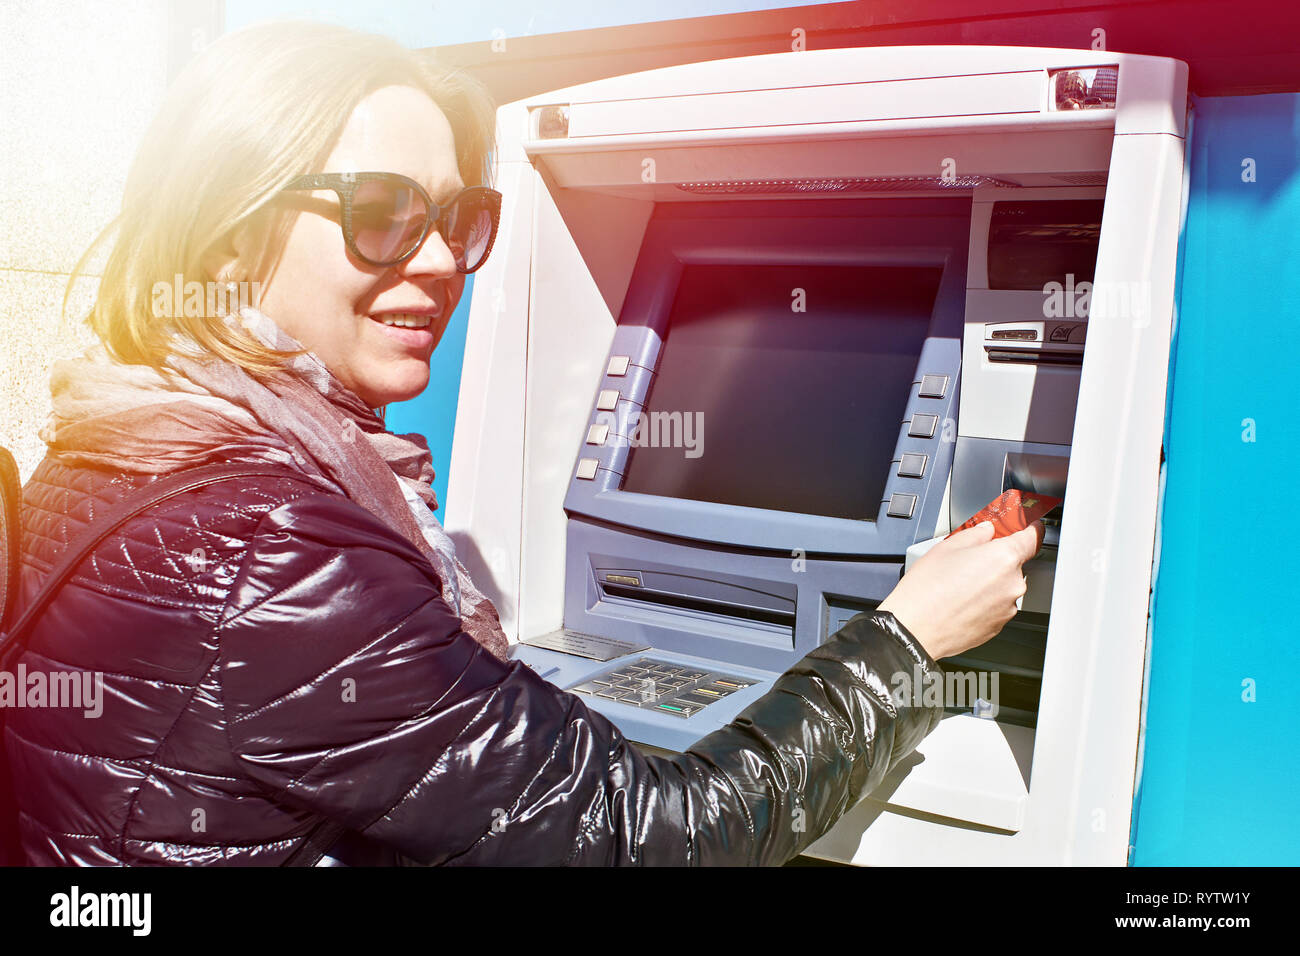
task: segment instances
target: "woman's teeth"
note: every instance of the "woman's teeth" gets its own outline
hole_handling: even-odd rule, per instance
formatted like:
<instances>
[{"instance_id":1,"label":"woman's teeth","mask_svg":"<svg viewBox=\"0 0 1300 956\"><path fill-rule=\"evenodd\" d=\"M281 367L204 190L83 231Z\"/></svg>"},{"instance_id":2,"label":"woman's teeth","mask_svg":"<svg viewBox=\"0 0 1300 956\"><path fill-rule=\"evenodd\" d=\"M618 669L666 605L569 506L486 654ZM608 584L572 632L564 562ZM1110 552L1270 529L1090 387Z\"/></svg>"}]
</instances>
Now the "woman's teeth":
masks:
<instances>
[{"instance_id":1,"label":"woman's teeth","mask_svg":"<svg viewBox=\"0 0 1300 956\"><path fill-rule=\"evenodd\" d=\"M406 313L392 313L373 317L374 320L386 325L410 328L425 328L432 324L432 317L428 315L421 315Z\"/></svg>"}]
</instances>

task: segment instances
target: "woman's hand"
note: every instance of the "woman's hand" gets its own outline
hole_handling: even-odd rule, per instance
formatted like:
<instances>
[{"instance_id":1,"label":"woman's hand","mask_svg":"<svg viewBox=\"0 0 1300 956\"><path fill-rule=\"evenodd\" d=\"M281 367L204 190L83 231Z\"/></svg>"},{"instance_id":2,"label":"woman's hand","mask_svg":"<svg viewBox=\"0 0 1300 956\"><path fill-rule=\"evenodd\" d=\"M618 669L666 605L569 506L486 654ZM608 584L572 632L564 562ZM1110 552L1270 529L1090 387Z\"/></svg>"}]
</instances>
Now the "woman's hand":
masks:
<instances>
[{"instance_id":1,"label":"woman's hand","mask_svg":"<svg viewBox=\"0 0 1300 956\"><path fill-rule=\"evenodd\" d=\"M993 638L1016 613L1015 603L1027 590L1021 566L1038 552L1044 532L1041 520L1020 531L994 541L992 522L983 522L940 542L914 564L878 609L889 612L914 635L934 660L950 657L980 645Z\"/></svg>"}]
</instances>

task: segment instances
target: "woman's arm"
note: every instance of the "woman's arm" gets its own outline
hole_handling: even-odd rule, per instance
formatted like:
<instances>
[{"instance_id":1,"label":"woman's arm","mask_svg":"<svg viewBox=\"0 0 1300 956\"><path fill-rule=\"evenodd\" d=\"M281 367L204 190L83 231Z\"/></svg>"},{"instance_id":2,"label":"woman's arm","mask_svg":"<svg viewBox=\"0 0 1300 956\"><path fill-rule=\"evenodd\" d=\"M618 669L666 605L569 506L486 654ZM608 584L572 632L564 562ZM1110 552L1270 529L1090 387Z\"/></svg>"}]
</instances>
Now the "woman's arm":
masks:
<instances>
[{"instance_id":1,"label":"woman's arm","mask_svg":"<svg viewBox=\"0 0 1300 956\"><path fill-rule=\"evenodd\" d=\"M340 497L322 496L295 500L265 515L234 584L217 634L224 711L232 750L248 775L285 803L342 823L423 863L498 864L767 864L784 862L818 837L936 725L940 709L898 708L890 698L891 675L936 665L889 613L861 615L777 680L772 689L729 724L674 759L645 756L604 717L518 663L502 663L461 632L458 619L442 600L437 580L419 554L363 509Z\"/></svg>"},{"instance_id":2,"label":"woman's arm","mask_svg":"<svg viewBox=\"0 0 1300 956\"><path fill-rule=\"evenodd\" d=\"M858 615L830 641L802 659L731 723L705 737L683 755L670 759L644 755L613 726L574 695L555 694L561 707L550 722L564 749L521 805L519 818L542 825L486 834L454 862L505 864L515 862L569 862L604 865L781 864L821 836L937 724L942 708L898 708L890 699L889 676L900 671L912 679L914 666L934 667L890 614ZM551 845L545 856L534 856L535 830ZM570 791L573 799L551 802L552 795Z\"/></svg>"}]
</instances>

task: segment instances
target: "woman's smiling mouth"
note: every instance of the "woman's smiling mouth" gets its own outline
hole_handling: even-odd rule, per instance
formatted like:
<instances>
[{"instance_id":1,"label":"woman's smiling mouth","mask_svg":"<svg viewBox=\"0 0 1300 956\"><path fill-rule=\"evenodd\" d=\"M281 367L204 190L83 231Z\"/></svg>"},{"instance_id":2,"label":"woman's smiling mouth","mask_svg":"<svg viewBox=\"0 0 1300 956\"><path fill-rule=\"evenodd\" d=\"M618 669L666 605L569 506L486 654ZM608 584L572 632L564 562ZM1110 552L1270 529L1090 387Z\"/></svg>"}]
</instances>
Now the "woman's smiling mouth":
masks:
<instances>
[{"instance_id":1,"label":"woman's smiling mouth","mask_svg":"<svg viewBox=\"0 0 1300 956\"><path fill-rule=\"evenodd\" d=\"M393 312L371 314L368 319L378 327L383 335L408 348L421 351L431 350L435 342L435 332L439 331L436 322L438 315L431 313Z\"/></svg>"},{"instance_id":2,"label":"woman's smiling mouth","mask_svg":"<svg viewBox=\"0 0 1300 956\"><path fill-rule=\"evenodd\" d=\"M426 313L413 313L394 312L369 316L371 319L387 326L421 329L429 327L432 323L434 315Z\"/></svg>"}]
</instances>

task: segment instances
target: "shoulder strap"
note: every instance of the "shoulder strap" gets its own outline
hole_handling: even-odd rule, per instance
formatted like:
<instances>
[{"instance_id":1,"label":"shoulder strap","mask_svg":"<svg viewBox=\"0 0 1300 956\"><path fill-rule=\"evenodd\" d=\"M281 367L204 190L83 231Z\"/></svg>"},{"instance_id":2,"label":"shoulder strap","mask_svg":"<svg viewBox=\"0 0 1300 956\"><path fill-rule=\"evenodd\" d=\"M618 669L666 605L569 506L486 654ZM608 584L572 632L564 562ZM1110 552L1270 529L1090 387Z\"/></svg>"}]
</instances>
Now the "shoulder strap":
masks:
<instances>
[{"instance_id":1,"label":"shoulder strap","mask_svg":"<svg viewBox=\"0 0 1300 956\"><path fill-rule=\"evenodd\" d=\"M285 467L266 463L221 463L185 470L159 479L131 492L96 519L70 547L51 571L43 586L12 627L0 637L0 660L14 646L85 557L108 536L129 519L170 498L207 485L240 477L263 476L291 478L310 484L310 479Z\"/></svg>"},{"instance_id":2,"label":"shoulder strap","mask_svg":"<svg viewBox=\"0 0 1300 956\"><path fill-rule=\"evenodd\" d=\"M0 445L0 633L3 633L3 624L9 617L9 611L17 596L18 571L19 567L21 482L16 462L8 450Z\"/></svg>"},{"instance_id":3,"label":"shoulder strap","mask_svg":"<svg viewBox=\"0 0 1300 956\"><path fill-rule=\"evenodd\" d=\"M292 868L317 866L338 840L348 832L345 826L325 817L309 833L301 845L279 865Z\"/></svg>"}]
</instances>

